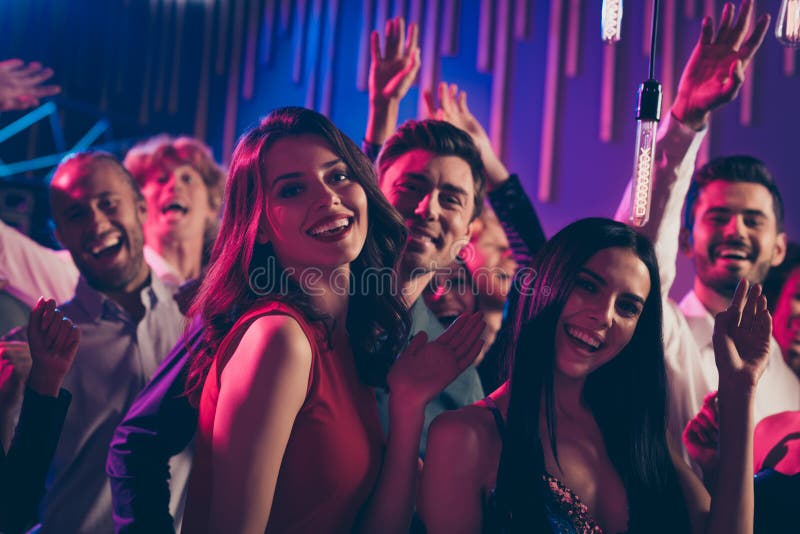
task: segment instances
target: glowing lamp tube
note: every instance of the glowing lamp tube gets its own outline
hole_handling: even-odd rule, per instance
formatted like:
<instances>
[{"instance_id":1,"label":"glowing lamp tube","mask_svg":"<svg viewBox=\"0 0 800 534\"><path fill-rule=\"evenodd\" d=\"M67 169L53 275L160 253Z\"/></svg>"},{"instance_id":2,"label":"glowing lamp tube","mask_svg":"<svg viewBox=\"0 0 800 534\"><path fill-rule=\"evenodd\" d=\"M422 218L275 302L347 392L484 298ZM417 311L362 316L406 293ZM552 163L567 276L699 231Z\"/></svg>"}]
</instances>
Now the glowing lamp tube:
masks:
<instances>
[{"instance_id":1,"label":"glowing lamp tube","mask_svg":"<svg viewBox=\"0 0 800 534\"><path fill-rule=\"evenodd\" d=\"M631 193L630 221L633 226L642 227L649 221L656 141L657 127L661 111L662 92L660 83L652 79L645 82L639 86L637 108L637 126L633 178Z\"/></svg>"},{"instance_id":2,"label":"glowing lamp tube","mask_svg":"<svg viewBox=\"0 0 800 534\"><path fill-rule=\"evenodd\" d=\"M775 29L776 38L785 46L793 48L800 48L800 0L782 0Z\"/></svg>"},{"instance_id":3,"label":"glowing lamp tube","mask_svg":"<svg viewBox=\"0 0 800 534\"><path fill-rule=\"evenodd\" d=\"M623 0L603 0L601 14L601 37L603 42L608 43L614 43L619 41L621 37L621 30L623 11Z\"/></svg>"}]
</instances>

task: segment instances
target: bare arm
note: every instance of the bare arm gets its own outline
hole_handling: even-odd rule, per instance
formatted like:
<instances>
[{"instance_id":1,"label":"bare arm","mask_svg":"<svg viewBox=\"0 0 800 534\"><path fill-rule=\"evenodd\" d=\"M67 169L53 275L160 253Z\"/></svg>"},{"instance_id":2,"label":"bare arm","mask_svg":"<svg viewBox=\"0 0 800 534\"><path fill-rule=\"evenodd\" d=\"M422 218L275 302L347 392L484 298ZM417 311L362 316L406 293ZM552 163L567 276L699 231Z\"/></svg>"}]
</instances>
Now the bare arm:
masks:
<instances>
[{"instance_id":1,"label":"bare arm","mask_svg":"<svg viewBox=\"0 0 800 534\"><path fill-rule=\"evenodd\" d=\"M761 295L761 287L757 284L748 294L749 284L744 280L739 284L729 307L716 316L713 340L716 361L720 376L719 401L720 456L718 474L709 508L707 498L701 483L679 459L673 456L682 482L694 532L744 534L753 532L753 436L754 422L753 409L756 386L766 367L769 356L771 319L766 307L766 298Z\"/></svg>"},{"instance_id":2,"label":"bare arm","mask_svg":"<svg viewBox=\"0 0 800 534\"><path fill-rule=\"evenodd\" d=\"M405 34L405 21L401 16L386 21L384 54L381 51L379 31L373 31L370 36L371 54L371 61L369 77L369 113L365 141L375 145L382 145L395 131L398 119L400 101L406 95L420 68L420 50L418 46L418 26L414 23L409 24L407 36Z\"/></svg>"},{"instance_id":3,"label":"bare arm","mask_svg":"<svg viewBox=\"0 0 800 534\"><path fill-rule=\"evenodd\" d=\"M292 318L279 315L260 318L249 327L232 357L223 370L220 380L220 390L212 437L212 457L213 483L209 526L211 532L263 533L268 521L279 471L294 421L306 397L312 356L311 346L299 324Z\"/></svg>"},{"instance_id":4,"label":"bare arm","mask_svg":"<svg viewBox=\"0 0 800 534\"><path fill-rule=\"evenodd\" d=\"M390 389L389 406L390 415L388 443L380 476L372 497L365 508L359 527L360 532L408 533L415 500L419 459L418 453L425 405L452 381L475 360L483 345L480 335L485 327L481 313L468 315L463 315L433 342L426 343L427 337L423 332L414 337L408 347L392 366L388 379Z\"/></svg>"},{"instance_id":5,"label":"bare arm","mask_svg":"<svg viewBox=\"0 0 800 534\"><path fill-rule=\"evenodd\" d=\"M482 461L480 432L466 419L463 410L451 413L445 412L438 417L430 427L425 466L421 482L417 508L430 534L447 533L481 533L483 514L482 490L479 469Z\"/></svg>"}]
</instances>

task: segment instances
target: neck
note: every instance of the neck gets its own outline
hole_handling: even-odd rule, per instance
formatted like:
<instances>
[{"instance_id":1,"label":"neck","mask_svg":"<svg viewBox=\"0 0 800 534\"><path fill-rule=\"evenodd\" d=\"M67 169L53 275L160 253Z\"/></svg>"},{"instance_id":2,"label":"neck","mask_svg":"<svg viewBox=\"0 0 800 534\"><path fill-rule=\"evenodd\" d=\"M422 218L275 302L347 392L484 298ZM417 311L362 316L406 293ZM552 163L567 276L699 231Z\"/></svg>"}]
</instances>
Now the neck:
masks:
<instances>
[{"instance_id":1,"label":"neck","mask_svg":"<svg viewBox=\"0 0 800 534\"><path fill-rule=\"evenodd\" d=\"M161 256L177 273L181 277L181 282L199 277L202 268L203 238L202 234L188 239L180 239L170 235L154 236L152 232L146 232L146 243Z\"/></svg>"},{"instance_id":2,"label":"neck","mask_svg":"<svg viewBox=\"0 0 800 534\"><path fill-rule=\"evenodd\" d=\"M588 411L582 400L582 394L585 382L585 377L580 379L574 379L560 374L557 371L554 376L554 400L556 413L558 417L565 417L569 419L576 419L584 415Z\"/></svg>"},{"instance_id":3,"label":"neck","mask_svg":"<svg viewBox=\"0 0 800 534\"><path fill-rule=\"evenodd\" d=\"M432 271L414 276L409 272L400 272L399 286L400 294L405 304L409 309L415 303L422 294L425 288L431 281L435 273Z\"/></svg>"},{"instance_id":4,"label":"neck","mask_svg":"<svg viewBox=\"0 0 800 534\"><path fill-rule=\"evenodd\" d=\"M144 317L145 312L145 308L141 298L141 289L150 284L150 271L146 264L143 263L144 267L141 273L133 280L121 289L103 292L107 297L115 302L126 311L131 318L137 323Z\"/></svg>"},{"instance_id":5,"label":"neck","mask_svg":"<svg viewBox=\"0 0 800 534\"><path fill-rule=\"evenodd\" d=\"M715 316L719 313L726 309L733 295L726 296L720 294L713 289L706 285L696 276L694 279L693 289L699 300L711 315Z\"/></svg>"},{"instance_id":6,"label":"neck","mask_svg":"<svg viewBox=\"0 0 800 534\"><path fill-rule=\"evenodd\" d=\"M303 281L302 289L306 294L310 295L310 299L315 309L328 316L335 322L337 329L344 328L347 317L350 290L349 285L350 274L349 265L344 265L326 272L315 280L313 276Z\"/></svg>"}]
</instances>

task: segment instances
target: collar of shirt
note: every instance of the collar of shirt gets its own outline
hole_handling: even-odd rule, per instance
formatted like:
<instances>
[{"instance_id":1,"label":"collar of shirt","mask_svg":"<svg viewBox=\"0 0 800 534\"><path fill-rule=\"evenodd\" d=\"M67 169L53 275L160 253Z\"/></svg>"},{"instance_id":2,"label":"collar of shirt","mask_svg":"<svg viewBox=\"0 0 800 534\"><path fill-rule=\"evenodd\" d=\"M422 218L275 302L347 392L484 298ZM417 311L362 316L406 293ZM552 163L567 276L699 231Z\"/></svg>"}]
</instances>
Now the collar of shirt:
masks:
<instances>
[{"instance_id":1,"label":"collar of shirt","mask_svg":"<svg viewBox=\"0 0 800 534\"><path fill-rule=\"evenodd\" d=\"M148 245L144 245L143 252L145 261L150 267L155 276L161 280L177 288L185 282L185 281L173 266L164 259L161 255Z\"/></svg>"},{"instance_id":2,"label":"collar of shirt","mask_svg":"<svg viewBox=\"0 0 800 534\"><path fill-rule=\"evenodd\" d=\"M699 299L694 291L690 290L681 301L679 306L685 317L698 346L702 348L711 345L712 341L714 324L714 319Z\"/></svg>"},{"instance_id":3,"label":"collar of shirt","mask_svg":"<svg viewBox=\"0 0 800 534\"><path fill-rule=\"evenodd\" d=\"M98 322L101 318L116 317L122 319L129 319L128 314L122 307L103 293L91 287L85 277L81 275L78 282L73 302L82 308L93 321ZM162 281L151 272L149 277L150 283L142 288L140 292L141 300L147 311L154 308L159 301L166 302L173 298L172 293Z\"/></svg>"}]
</instances>

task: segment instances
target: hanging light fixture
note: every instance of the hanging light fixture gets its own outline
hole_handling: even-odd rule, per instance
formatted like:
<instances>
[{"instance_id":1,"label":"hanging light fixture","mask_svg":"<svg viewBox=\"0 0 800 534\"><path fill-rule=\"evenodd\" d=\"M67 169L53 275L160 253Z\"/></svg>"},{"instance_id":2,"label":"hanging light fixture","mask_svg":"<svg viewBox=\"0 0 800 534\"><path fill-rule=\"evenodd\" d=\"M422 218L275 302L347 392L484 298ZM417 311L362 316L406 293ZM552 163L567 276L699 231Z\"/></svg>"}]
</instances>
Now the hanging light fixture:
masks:
<instances>
[{"instance_id":1,"label":"hanging light fixture","mask_svg":"<svg viewBox=\"0 0 800 534\"><path fill-rule=\"evenodd\" d=\"M782 0L778 15L775 31L776 38L786 47L795 48L800 48L800 0Z\"/></svg>"},{"instance_id":2,"label":"hanging light fixture","mask_svg":"<svg viewBox=\"0 0 800 534\"><path fill-rule=\"evenodd\" d=\"M661 116L662 90L661 84L654 78L654 70L659 4L659 0L654 0L649 67L649 78L638 87L637 97L636 118L637 122L635 152L631 194L630 221L632 225L642 227L649 221L656 142L657 126Z\"/></svg>"},{"instance_id":3,"label":"hanging light fixture","mask_svg":"<svg viewBox=\"0 0 800 534\"><path fill-rule=\"evenodd\" d=\"M603 42L608 43L614 43L619 41L621 37L621 29L623 10L623 0L603 0L601 12L601 37Z\"/></svg>"}]
</instances>

